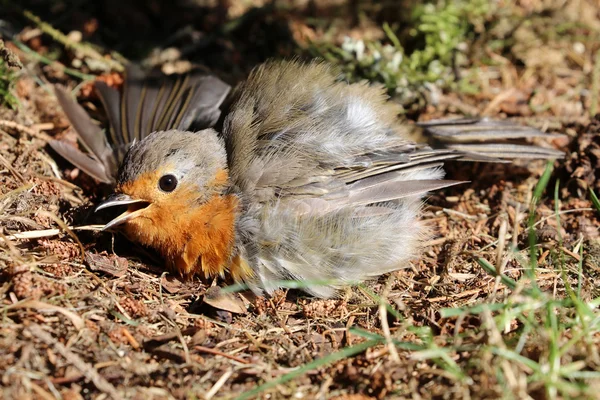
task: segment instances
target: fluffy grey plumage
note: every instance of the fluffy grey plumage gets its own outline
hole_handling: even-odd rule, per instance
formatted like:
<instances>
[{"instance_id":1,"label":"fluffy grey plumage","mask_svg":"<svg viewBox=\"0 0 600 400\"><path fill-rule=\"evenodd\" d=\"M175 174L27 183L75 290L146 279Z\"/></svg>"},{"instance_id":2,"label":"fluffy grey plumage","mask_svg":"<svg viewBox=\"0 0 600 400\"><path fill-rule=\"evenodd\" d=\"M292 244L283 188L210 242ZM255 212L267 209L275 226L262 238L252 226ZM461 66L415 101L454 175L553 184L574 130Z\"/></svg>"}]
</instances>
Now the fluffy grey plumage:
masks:
<instances>
[{"instance_id":1,"label":"fluffy grey plumage","mask_svg":"<svg viewBox=\"0 0 600 400\"><path fill-rule=\"evenodd\" d=\"M276 288L273 282L286 279L317 282L334 281L328 285L310 284L308 291L317 296L328 297L341 285L364 280L405 266L417 253L418 243L426 231L418 219L421 196L428 191L457 183L439 180L443 174L435 157L411 163L418 154L428 152L436 156L447 154L420 147L405 138L403 128L397 123L397 107L386 100L383 88L360 84L354 85L338 82L325 64L303 64L291 62L266 64L258 68L235 92L232 110L226 119L223 133L228 151L231 181L247 204L243 223L238 224L239 237L257 253L252 257L257 287L263 287L270 291Z\"/></svg>"}]
</instances>

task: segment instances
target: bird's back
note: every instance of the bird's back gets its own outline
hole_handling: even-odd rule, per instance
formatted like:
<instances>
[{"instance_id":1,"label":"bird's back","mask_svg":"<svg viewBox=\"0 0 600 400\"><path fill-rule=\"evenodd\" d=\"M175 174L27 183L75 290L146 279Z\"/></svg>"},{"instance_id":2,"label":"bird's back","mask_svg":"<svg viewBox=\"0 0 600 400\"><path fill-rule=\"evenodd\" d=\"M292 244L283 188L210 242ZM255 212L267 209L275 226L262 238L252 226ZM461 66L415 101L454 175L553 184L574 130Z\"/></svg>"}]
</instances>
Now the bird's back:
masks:
<instances>
[{"instance_id":1,"label":"bird's back","mask_svg":"<svg viewBox=\"0 0 600 400\"><path fill-rule=\"evenodd\" d=\"M231 179L241 193L246 207L239 229L248 239L260 284L268 289L277 287L276 281L286 279L312 282L309 291L318 296L330 296L336 287L402 267L413 257L424 230L418 218L421 196L428 191L456 183L440 180L443 174L439 166L441 160L456 155L448 150L435 151L408 141L397 119L397 107L386 99L383 88L359 84L350 85L338 82L325 64L267 63L254 71L245 83L236 89L232 110L225 120L223 133L228 152Z\"/></svg>"}]
</instances>

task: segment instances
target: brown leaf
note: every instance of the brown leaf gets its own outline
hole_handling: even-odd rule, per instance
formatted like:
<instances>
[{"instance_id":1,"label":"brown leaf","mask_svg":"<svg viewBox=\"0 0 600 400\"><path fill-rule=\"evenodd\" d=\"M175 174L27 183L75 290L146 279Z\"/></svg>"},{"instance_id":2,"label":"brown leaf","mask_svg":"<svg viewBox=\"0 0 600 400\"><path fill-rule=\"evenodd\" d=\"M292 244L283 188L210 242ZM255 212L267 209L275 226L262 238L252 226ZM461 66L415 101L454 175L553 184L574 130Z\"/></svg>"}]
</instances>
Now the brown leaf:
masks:
<instances>
[{"instance_id":1,"label":"brown leaf","mask_svg":"<svg viewBox=\"0 0 600 400\"><path fill-rule=\"evenodd\" d=\"M178 279L174 277L170 276L163 276L161 279L161 286L170 294L175 294L179 292L183 289L184 286L182 282Z\"/></svg>"},{"instance_id":2,"label":"brown leaf","mask_svg":"<svg viewBox=\"0 0 600 400\"><path fill-rule=\"evenodd\" d=\"M122 277L127 272L128 264L127 259L113 255L87 253L86 251L85 258L86 262L91 270L95 272L102 272L114 277Z\"/></svg>"},{"instance_id":3,"label":"brown leaf","mask_svg":"<svg viewBox=\"0 0 600 400\"><path fill-rule=\"evenodd\" d=\"M245 314L247 311L245 306L243 302L237 294L229 293L223 293L221 289L215 286L208 289L204 297L204 302L209 305L217 309L222 310L228 311L232 313L241 314Z\"/></svg>"}]
</instances>

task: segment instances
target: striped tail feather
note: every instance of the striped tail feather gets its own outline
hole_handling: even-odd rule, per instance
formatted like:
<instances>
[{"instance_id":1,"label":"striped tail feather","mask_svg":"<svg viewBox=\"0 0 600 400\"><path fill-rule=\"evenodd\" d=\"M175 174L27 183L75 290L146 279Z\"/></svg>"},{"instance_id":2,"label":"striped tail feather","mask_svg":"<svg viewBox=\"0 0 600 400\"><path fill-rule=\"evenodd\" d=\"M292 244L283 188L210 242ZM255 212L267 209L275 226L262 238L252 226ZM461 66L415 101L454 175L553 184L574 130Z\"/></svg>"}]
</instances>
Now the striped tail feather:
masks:
<instances>
[{"instance_id":1,"label":"striped tail feather","mask_svg":"<svg viewBox=\"0 0 600 400\"><path fill-rule=\"evenodd\" d=\"M548 140L565 136L561 134L550 134L531 127L516 124L510 121L502 120L494 120L487 118L461 118L457 119L450 119L432 120L416 124L423 128L425 135L433 139L433 147L452 149L462 154L459 159L465 161L500 162L515 159L559 159L564 157L564 152L551 148L529 143L536 139Z\"/></svg>"}]
</instances>

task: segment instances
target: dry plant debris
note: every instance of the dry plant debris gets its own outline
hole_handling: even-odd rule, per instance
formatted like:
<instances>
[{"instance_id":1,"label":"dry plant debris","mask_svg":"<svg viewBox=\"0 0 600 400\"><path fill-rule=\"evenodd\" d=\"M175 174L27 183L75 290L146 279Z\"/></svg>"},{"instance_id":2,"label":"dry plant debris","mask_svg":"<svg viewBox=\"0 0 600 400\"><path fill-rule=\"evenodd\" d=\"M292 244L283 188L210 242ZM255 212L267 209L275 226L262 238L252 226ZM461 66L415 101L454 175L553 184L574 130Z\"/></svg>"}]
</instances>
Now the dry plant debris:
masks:
<instances>
[{"instance_id":1,"label":"dry plant debris","mask_svg":"<svg viewBox=\"0 0 600 400\"><path fill-rule=\"evenodd\" d=\"M511 3L511 10L524 18L514 27L498 24L486 36L484 23L464 64L460 65L461 84L451 90L429 86L432 96L420 110L419 118L428 119L465 113L516 118L545 130L568 133L568 139L553 144L570 152L552 171L540 163L516 165L449 164L448 176L474 182L431 195L423 214L436 234L412 267L346 292L335 300L315 300L293 290L281 290L270 298L227 292L200 281L184 282L165 273L159 259L108 234L67 228L102 223L93 213L93 205L106 192L93 181L50 153L45 143L49 137L74 137L51 92L51 82L81 87L79 97L89 111L103 121L101 108L87 79L95 76L117 87L122 82L120 74L105 69L123 60L115 51L85 42L126 32L110 6L105 14L89 4L71 12L68 1L57 2L56 10L20 14L24 27L5 46L21 60L27 73L19 72L13 90L19 107L0 106L0 296L2 307L0 329L1 385L3 398L83 399L128 398L176 399L185 398L296 398L352 400L395 398L598 398L600 362L600 213L591 201L590 190L600 195L600 117L591 114L599 94L591 90L599 65L600 10L592 1L569 2L528 0ZM152 50L153 58L174 68L201 53L210 55L209 63L235 80L267 54L280 56L325 40L341 47L345 36L367 41L385 39L381 16L398 17L384 4L358 1L268 2L235 2L199 1L199 20L190 12L176 18L161 2L152 7L125 2L122 6L136 16L133 35L147 32L158 12L161 26L189 26L168 39L169 50ZM55 12L65 13L57 24L78 21L64 35L53 25ZM273 42L286 30L293 43ZM131 42L116 50L131 51Z\"/></svg>"}]
</instances>

